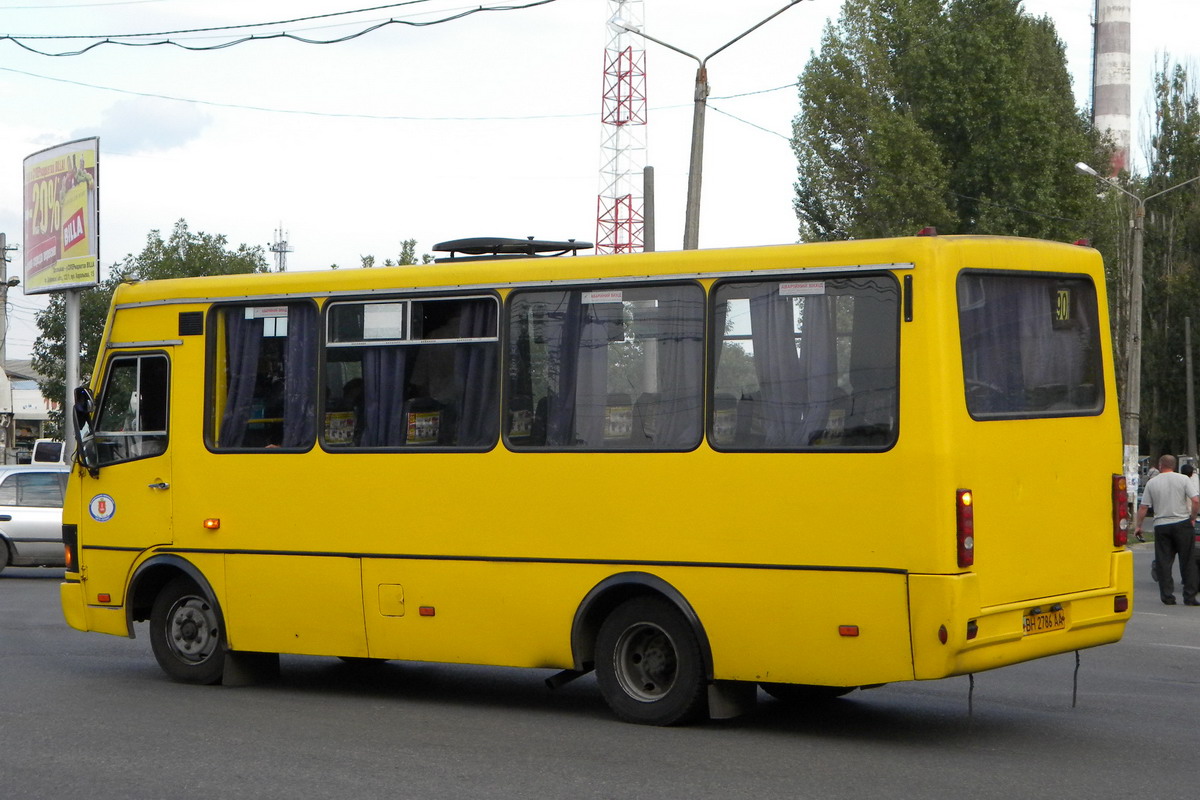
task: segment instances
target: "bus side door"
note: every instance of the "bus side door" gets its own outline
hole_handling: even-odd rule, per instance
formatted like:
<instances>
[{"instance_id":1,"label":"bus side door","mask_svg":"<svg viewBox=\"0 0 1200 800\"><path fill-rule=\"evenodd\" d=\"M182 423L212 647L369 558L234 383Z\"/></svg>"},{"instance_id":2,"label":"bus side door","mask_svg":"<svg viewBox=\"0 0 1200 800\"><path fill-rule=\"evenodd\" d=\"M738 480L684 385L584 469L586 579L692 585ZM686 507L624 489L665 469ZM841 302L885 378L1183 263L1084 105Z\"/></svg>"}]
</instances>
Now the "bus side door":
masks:
<instances>
[{"instance_id":1,"label":"bus side door","mask_svg":"<svg viewBox=\"0 0 1200 800\"><path fill-rule=\"evenodd\" d=\"M112 604L123 604L125 584L132 563L145 549L172 543L171 458L168 431L171 358L169 352L158 349L151 351L117 351L109 357L104 368L104 379L94 417L94 433L98 469L93 476L86 473L80 483L82 494L79 539L87 597L109 594Z\"/></svg>"}]
</instances>

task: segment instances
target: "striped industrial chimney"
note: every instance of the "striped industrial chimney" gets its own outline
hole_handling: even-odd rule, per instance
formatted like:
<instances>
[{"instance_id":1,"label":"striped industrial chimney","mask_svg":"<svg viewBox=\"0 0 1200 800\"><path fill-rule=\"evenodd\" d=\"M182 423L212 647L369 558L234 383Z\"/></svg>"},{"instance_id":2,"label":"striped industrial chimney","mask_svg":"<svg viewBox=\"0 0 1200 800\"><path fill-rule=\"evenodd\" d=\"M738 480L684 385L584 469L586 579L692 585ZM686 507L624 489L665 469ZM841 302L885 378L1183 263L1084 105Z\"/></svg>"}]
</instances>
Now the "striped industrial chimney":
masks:
<instances>
[{"instance_id":1,"label":"striped industrial chimney","mask_svg":"<svg viewBox=\"0 0 1200 800\"><path fill-rule=\"evenodd\" d=\"M1131 57L1130 38L1131 20L1130 11L1132 0L1096 0L1092 111L1094 124L1101 131L1108 131L1117 145L1110 168L1110 174L1115 176L1122 170L1129 169L1131 134Z\"/></svg>"}]
</instances>

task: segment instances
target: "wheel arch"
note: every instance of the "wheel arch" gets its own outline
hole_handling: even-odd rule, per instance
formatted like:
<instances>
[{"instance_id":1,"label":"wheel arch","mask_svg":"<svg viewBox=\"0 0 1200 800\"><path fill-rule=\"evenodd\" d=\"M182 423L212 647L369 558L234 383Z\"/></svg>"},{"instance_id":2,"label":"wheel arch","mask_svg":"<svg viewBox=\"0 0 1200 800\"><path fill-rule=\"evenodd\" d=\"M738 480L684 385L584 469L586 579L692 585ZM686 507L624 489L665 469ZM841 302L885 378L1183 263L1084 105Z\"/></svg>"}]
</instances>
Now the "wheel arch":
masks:
<instances>
[{"instance_id":1,"label":"wheel arch","mask_svg":"<svg viewBox=\"0 0 1200 800\"><path fill-rule=\"evenodd\" d=\"M126 615L130 638L134 637L134 622L149 619L157 595L173 579L182 575L192 580L214 608L224 629L223 612L213 589L201 570L182 557L172 554L163 554L152 557L137 567L130 582L126 605Z\"/></svg>"},{"instance_id":2,"label":"wheel arch","mask_svg":"<svg viewBox=\"0 0 1200 800\"><path fill-rule=\"evenodd\" d=\"M583 599L577 609L571 629L571 646L575 669L581 672L590 671L594 665L596 636L603 621L617 606L633 597L659 596L671 603L681 612L694 633L700 646L705 677L711 681L713 674L712 652L706 632L695 610L679 590L662 578L649 573L632 571L613 575L596 585Z\"/></svg>"}]
</instances>

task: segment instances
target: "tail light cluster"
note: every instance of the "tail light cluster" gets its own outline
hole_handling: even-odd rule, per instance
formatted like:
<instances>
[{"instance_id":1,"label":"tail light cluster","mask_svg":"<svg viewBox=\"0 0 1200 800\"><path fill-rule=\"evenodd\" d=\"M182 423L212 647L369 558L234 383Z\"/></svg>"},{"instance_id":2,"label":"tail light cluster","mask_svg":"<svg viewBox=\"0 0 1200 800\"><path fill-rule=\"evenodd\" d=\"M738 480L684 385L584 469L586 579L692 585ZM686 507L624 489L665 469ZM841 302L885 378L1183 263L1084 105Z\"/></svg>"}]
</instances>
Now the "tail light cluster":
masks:
<instances>
[{"instance_id":1,"label":"tail light cluster","mask_svg":"<svg viewBox=\"0 0 1200 800\"><path fill-rule=\"evenodd\" d=\"M1125 476L1113 474L1112 479L1113 535L1113 547L1124 547L1128 541L1130 523L1129 500Z\"/></svg>"},{"instance_id":2,"label":"tail light cluster","mask_svg":"<svg viewBox=\"0 0 1200 800\"><path fill-rule=\"evenodd\" d=\"M968 489L961 489L956 492L956 526L957 548L957 563L960 568L971 567L974 563L974 529L973 506L973 492Z\"/></svg>"}]
</instances>

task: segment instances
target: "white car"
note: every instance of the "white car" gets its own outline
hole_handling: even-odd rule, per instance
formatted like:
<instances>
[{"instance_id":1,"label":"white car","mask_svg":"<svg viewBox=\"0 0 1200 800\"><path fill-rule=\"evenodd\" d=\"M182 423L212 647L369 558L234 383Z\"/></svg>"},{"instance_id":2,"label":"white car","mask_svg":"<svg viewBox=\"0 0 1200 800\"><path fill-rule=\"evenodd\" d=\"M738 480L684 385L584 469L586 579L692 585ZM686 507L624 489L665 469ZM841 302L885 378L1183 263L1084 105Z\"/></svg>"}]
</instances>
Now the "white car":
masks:
<instances>
[{"instance_id":1,"label":"white car","mask_svg":"<svg viewBox=\"0 0 1200 800\"><path fill-rule=\"evenodd\" d=\"M70 469L67 465L0 465L0 572L7 566L36 566L61 567L65 565L61 521L64 490Z\"/></svg>"}]
</instances>

